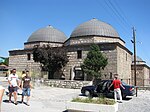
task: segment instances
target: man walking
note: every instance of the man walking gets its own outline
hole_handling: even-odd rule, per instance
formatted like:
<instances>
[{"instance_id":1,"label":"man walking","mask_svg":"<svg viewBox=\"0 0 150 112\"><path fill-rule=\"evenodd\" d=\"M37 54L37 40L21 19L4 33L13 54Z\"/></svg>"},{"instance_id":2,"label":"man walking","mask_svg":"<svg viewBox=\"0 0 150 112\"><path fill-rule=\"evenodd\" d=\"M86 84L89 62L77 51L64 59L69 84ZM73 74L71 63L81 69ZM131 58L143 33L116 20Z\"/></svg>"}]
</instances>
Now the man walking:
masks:
<instances>
[{"instance_id":1,"label":"man walking","mask_svg":"<svg viewBox=\"0 0 150 112\"><path fill-rule=\"evenodd\" d=\"M19 81L18 76L16 73L16 69L13 69L11 74L10 74L8 78L9 88L8 87L9 91L9 102L11 102L11 97L13 92L14 98L14 104L17 105L17 91L19 86L17 85L19 85Z\"/></svg>"},{"instance_id":2,"label":"man walking","mask_svg":"<svg viewBox=\"0 0 150 112\"><path fill-rule=\"evenodd\" d=\"M23 88L22 91L22 101L20 102L24 102L24 96L27 96L27 100L26 105L29 106L30 93L31 89L31 82L30 84L31 80L31 77L29 75L29 71L26 71L26 76L25 76L22 78L22 82L21 83Z\"/></svg>"},{"instance_id":3,"label":"man walking","mask_svg":"<svg viewBox=\"0 0 150 112\"><path fill-rule=\"evenodd\" d=\"M121 93L120 86L124 89L125 89L122 84L120 80L118 78L118 74L115 74L114 78L115 77L112 83L108 89L112 88L110 87L114 85L114 96L116 103L117 101L117 93L119 96L119 100L120 98L119 102L122 103L122 97Z\"/></svg>"}]
</instances>

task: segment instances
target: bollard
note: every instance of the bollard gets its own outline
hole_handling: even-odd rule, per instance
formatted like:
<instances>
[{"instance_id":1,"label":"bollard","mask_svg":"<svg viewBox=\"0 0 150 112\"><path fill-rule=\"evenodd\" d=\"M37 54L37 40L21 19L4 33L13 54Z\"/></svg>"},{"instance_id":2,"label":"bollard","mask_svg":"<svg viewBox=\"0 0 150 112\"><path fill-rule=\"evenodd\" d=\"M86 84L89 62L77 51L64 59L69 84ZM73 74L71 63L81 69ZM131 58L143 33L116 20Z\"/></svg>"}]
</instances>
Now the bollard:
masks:
<instances>
[{"instance_id":1,"label":"bollard","mask_svg":"<svg viewBox=\"0 0 150 112\"><path fill-rule=\"evenodd\" d=\"M136 86L136 98L137 96L138 86L137 88Z\"/></svg>"}]
</instances>

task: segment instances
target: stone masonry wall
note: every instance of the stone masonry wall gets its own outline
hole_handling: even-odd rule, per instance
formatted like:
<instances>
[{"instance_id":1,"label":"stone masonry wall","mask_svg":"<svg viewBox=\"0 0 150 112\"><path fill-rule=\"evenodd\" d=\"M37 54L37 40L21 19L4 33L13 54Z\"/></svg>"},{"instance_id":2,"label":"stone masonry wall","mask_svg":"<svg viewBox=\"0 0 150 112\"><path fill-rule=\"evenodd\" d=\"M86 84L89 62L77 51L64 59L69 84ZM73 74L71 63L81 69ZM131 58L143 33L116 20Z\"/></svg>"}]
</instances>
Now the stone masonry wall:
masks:
<instances>
[{"instance_id":1,"label":"stone masonry wall","mask_svg":"<svg viewBox=\"0 0 150 112\"><path fill-rule=\"evenodd\" d=\"M80 46L76 47L76 46L68 49L68 51L69 61L66 66L64 72L65 76L66 74L66 79L69 80L73 71L72 69L76 66L80 67L83 62L84 58L85 59L90 48L90 46L82 46L78 47ZM101 51L105 57L106 56L108 59L108 64L102 72L104 74L105 74L106 77L102 77L104 78L108 78L108 79L110 78L110 74L118 72L117 71L117 54L116 47L111 45L109 46L100 46L102 47L101 50ZM82 59L77 59L77 50L82 50Z\"/></svg>"},{"instance_id":2,"label":"stone masonry wall","mask_svg":"<svg viewBox=\"0 0 150 112\"><path fill-rule=\"evenodd\" d=\"M115 48L111 50L106 50L101 52L105 55L103 56L106 56L108 60L108 63L104 70L102 71L103 77L101 78L106 79L108 79L113 78L113 74L116 73L117 73L117 52L116 48Z\"/></svg>"},{"instance_id":3,"label":"stone masonry wall","mask_svg":"<svg viewBox=\"0 0 150 112\"><path fill-rule=\"evenodd\" d=\"M138 66L137 64L136 68L136 72L137 70L136 75L136 85L139 86L144 86L144 66ZM134 66L132 66L132 84L134 85L135 80L133 79L135 79L134 76Z\"/></svg>"},{"instance_id":4,"label":"stone masonry wall","mask_svg":"<svg viewBox=\"0 0 150 112\"><path fill-rule=\"evenodd\" d=\"M150 75L149 68L148 67L144 65L138 65L140 64L136 65L136 72L137 70L136 75L136 82L137 86L149 86L150 84ZM134 86L134 67L132 64L132 83Z\"/></svg>"},{"instance_id":5,"label":"stone masonry wall","mask_svg":"<svg viewBox=\"0 0 150 112\"><path fill-rule=\"evenodd\" d=\"M122 79L127 83L129 83L129 79L131 79L131 64L132 62L131 57L132 59L131 55L132 54L130 54L126 51L118 46L117 49L117 72L119 75L120 79Z\"/></svg>"},{"instance_id":6,"label":"stone masonry wall","mask_svg":"<svg viewBox=\"0 0 150 112\"><path fill-rule=\"evenodd\" d=\"M46 80L48 81L44 81L45 85L53 87L67 88L76 89L81 89L81 87L89 85L90 81L77 81L63 80Z\"/></svg>"},{"instance_id":7,"label":"stone masonry wall","mask_svg":"<svg viewBox=\"0 0 150 112\"><path fill-rule=\"evenodd\" d=\"M124 46L125 46L125 43L118 38L114 38L104 37L99 37L95 36L94 39L94 43L105 42L105 43L108 42L106 43L111 42L111 43L114 42L118 42Z\"/></svg>"},{"instance_id":8,"label":"stone masonry wall","mask_svg":"<svg viewBox=\"0 0 150 112\"><path fill-rule=\"evenodd\" d=\"M72 45L84 44L91 43L107 43L111 42L109 43L116 42L117 42L124 46L125 46L125 41L124 43L121 39L120 41L120 38L116 38L106 37L92 36L86 36L88 37L85 36L83 37L71 38L71 39L66 42L65 41L65 46Z\"/></svg>"},{"instance_id":9,"label":"stone masonry wall","mask_svg":"<svg viewBox=\"0 0 150 112\"><path fill-rule=\"evenodd\" d=\"M86 55L88 51L85 50L85 48L73 47L75 48L69 48L67 55L68 55L69 59L69 61L66 66L64 72L65 75L67 80L69 80L71 77L71 75L75 66L79 66L80 67L83 62L83 61L86 57ZM82 50L82 59L77 59L77 50Z\"/></svg>"},{"instance_id":10,"label":"stone masonry wall","mask_svg":"<svg viewBox=\"0 0 150 112\"><path fill-rule=\"evenodd\" d=\"M35 63L33 59L33 55L31 53L31 60L27 60L27 54L25 51L24 54L21 50L22 53L21 54L17 53L20 51L17 51L16 55L13 54L12 56L10 53L9 60L9 67L10 69L15 68L18 70L16 71L20 73L24 70L29 70L31 75L33 76L37 76L35 75L39 76L40 74L40 64L39 63Z\"/></svg>"},{"instance_id":11,"label":"stone masonry wall","mask_svg":"<svg viewBox=\"0 0 150 112\"><path fill-rule=\"evenodd\" d=\"M86 37L82 37L72 38L66 41L64 45L66 46L71 45L85 44L86 42L86 44L89 43L94 43L94 39L93 36L90 36Z\"/></svg>"},{"instance_id":12,"label":"stone masonry wall","mask_svg":"<svg viewBox=\"0 0 150 112\"><path fill-rule=\"evenodd\" d=\"M149 86L150 82L150 79L149 74L150 76L149 72L149 68L145 67L144 68L144 86Z\"/></svg>"},{"instance_id":13,"label":"stone masonry wall","mask_svg":"<svg viewBox=\"0 0 150 112\"><path fill-rule=\"evenodd\" d=\"M30 49L34 47L35 45L44 46L42 45L47 45L47 44L51 46L52 47L60 47L64 44L60 43L56 43L44 42L38 42L34 43L25 43L24 46L25 49Z\"/></svg>"}]
</instances>

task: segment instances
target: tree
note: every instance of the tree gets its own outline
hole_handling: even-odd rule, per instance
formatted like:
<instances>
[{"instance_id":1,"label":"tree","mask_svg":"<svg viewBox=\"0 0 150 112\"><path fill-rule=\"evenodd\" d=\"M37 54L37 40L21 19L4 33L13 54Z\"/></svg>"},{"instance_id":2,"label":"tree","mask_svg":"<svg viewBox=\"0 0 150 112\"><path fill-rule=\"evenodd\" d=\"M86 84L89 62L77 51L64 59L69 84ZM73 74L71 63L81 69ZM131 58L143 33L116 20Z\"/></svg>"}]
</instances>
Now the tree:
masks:
<instances>
[{"instance_id":1,"label":"tree","mask_svg":"<svg viewBox=\"0 0 150 112\"><path fill-rule=\"evenodd\" d=\"M42 70L50 72L49 73L49 78L53 78L54 74L57 70L61 70L67 63L69 61L68 58L66 50L64 47L58 48L59 47L54 48L53 46L53 48L48 45L46 47L45 45L41 47L37 46L33 49L33 60L36 62L40 62L42 65Z\"/></svg>"},{"instance_id":2,"label":"tree","mask_svg":"<svg viewBox=\"0 0 150 112\"><path fill-rule=\"evenodd\" d=\"M5 60L3 64L7 65L8 67L9 63L9 58L5 58Z\"/></svg>"},{"instance_id":3,"label":"tree","mask_svg":"<svg viewBox=\"0 0 150 112\"><path fill-rule=\"evenodd\" d=\"M81 66L82 70L88 75L92 76L94 81L95 78L99 78L97 77L101 78L101 70L103 70L108 63L107 58L103 56L103 55L100 51L100 49L98 45L94 44L90 46L90 50L87 55L87 56L84 61L82 65Z\"/></svg>"},{"instance_id":4,"label":"tree","mask_svg":"<svg viewBox=\"0 0 150 112\"><path fill-rule=\"evenodd\" d=\"M8 67L9 62L9 58L0 57L0 58L4 60L1 62L0 63L1 64L7 65Z\"/></svg>"}]
</instances>

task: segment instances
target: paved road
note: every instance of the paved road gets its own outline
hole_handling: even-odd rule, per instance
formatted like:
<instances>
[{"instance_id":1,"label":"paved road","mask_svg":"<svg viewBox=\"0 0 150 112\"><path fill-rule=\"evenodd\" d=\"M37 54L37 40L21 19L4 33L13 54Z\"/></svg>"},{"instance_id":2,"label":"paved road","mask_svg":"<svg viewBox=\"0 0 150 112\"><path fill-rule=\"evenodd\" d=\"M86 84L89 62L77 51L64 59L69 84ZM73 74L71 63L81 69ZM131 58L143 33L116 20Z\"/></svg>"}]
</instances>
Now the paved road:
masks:
<instances>
[{"instance_id":1,"label":"paved road","mask_svg":"<svg viewBox=\"0 0 150 112\"><path fill-rule=\"evenodd\" d=\"M30 106L24 105L26 104L18 103L18 105L14 105L13 103L8 103L8 96L5 94L4 93L3 100L1 110L1 112L62 112L66 110L66 105L67 101L68 101L77 96L80 94L80 90L78 89L72 89L54 88L42 86L35 86L35 88L31 90L31 95ZM1 81L2 85L6 87L4 88L7 88L7 82L5 81ZM21 95L19 95L18 98L18 102L21 101ZM13 101L13 98L12 99Z\"/></svg>"},{"instance_id":2,"label":"paved road","mask_svg":"<svg viewBox=\"0 0 150 112\"><path fill-rule=\"evenodd\" d=\"M39 87L32 90L32 94L30 102L30 106L28 106L24 104L18 103L18 105L13 105L15 104L6 102L8 100L8 96L4 95L3 99L5 102L2 102L2 112L62 112L66 110L66 105L67 101L71 100L74 97L78 96L80 90L68 89L57 88L43 87ZM18 99L18 101L21 101L21 96L19 96Z\"/></svg>"},{"instance_id":3,"label":"paved road","mask_svg":"<svg viewBox=\"0 0 150 112\"><path fill-rule=\"evenodd\" d=\"M136 97L137 96L133 96L131 100L130 98L128 99L123 101L123 103L119 104L119 112L150 112L150 104L149 106L150 102L150 91L146 90L147 91L143 90L139 90L141 91L138 91L138 96Z\"/></svg>"},{"instance_id":4,"label":"paved road","mask_svg":"<svg viewBox=\"0 0 150 112\"><path fill-rule=\"evenodd\" d=\"M9 103L7 102L8 98L8 95L7 97L4 93L1 112L62 112L66 110L66 105L67 101L71 100L72 98L77 97L80 93L80 89L71 89L55 88L43 86L36 86L34 87L36 88L32 89L31 94L30 106L28 106L24 104L19 103L18 105L14 105L13 103ZM123 103L120 103L119 106L119 111L117 112L150 112L150 105L149 107L150 99L150 91L144 91L144 90L138 92L138 97L133 96L131 100L130 98L128 99L123 101ZM6 87L4 88L7 88L7 83L6 81L2 81L2 85ZM18 102L21 101L21 97L19 94L18 98Z\"/></svg>"},{"instance_id":5,"label":"paved road","mask_svg":"<svg viewBox=\"0 0 150 112\"><path fill-rule=\"evenodd\" d=\"M30 106L26 106L25 104L18 103L18 105L15 105L12 103L5 102L8 100L8 96L4 95L3 100L6 101L2 103L2 112L16 112L17 109L17 112L64 112L62 111L66 110L66 105L67 101L72 99L72 97L74 97L78 96L79 92L79 90L65 89L57 88L43 87L39 87L32 90L32 94L30 102ZM21 96L18 97L18 102L21 101Z\"/></svg>"}]
</instances>

